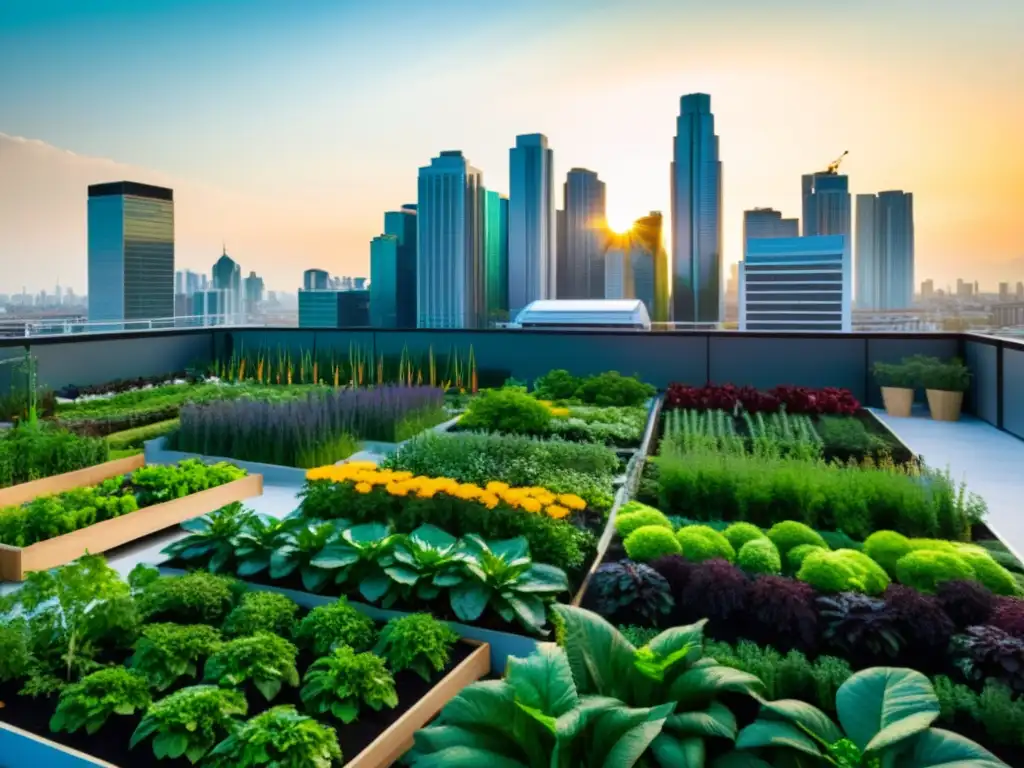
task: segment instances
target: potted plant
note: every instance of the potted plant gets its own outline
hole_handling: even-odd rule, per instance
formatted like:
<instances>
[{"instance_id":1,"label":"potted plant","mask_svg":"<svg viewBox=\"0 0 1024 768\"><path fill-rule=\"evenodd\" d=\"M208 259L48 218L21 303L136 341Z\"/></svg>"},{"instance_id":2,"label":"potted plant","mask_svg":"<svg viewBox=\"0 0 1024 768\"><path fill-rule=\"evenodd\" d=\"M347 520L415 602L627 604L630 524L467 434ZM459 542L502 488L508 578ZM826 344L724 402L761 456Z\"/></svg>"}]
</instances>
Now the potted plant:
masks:
<instances>
[{"instance_id":1,"label":"potted plant","mask_svg":"<svg viewBox=\"0 0 1024 768\"><path fill-rule=\"evenodd\" d=\"M925 388L931 416L934 420L947 421L957 421L960 416L964 392L969 388L971 372L961 360L954 359L948 362L937 361L921 367L920 374L921 385Z\"/></svg>"},{"instance_id":2,"label":"potted plant","mask_svg":"<svg viewBox=\"0 0 1024 768\"><path fill-rule=\"evenodd\" d=\"M880 386L884 405L887 415L895 417L910 417L914 396L914 392L917 381L916 365L910 361L904 360L899 363L892 363L876 362L873 367L874 378Z\"/></svg>"}]
</instances>

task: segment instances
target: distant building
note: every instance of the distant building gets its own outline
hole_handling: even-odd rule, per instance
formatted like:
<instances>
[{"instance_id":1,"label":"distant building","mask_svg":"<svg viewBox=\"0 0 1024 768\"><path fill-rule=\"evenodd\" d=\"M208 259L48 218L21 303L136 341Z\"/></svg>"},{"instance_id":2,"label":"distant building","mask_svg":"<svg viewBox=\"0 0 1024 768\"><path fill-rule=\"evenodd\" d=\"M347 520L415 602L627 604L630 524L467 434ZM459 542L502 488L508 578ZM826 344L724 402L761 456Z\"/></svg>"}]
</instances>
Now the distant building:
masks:
<instances>
[{"instance_id":1,"label":"distant building","mask_svg":"<svg viewBox=\"0 0 1024 768\"><path fill-rule=\"evenodd\" d=\"M88 320L93 321L119 321L169 318L174 315L174 207L172 190L128 181L91 185L88 189Z\"/></svg>"},{"instance_id":2,"label":"distant building","mask_svg":"<svg viewBox=\"0 0 1024 768\"><path fill-rule=\"evenodd\" d=\"M510 326L514 328L532 328L564 331L615 328L647 331L651 330L651 322L643 302L638 300L602 300L544 300L531 303L515 316Z\"/></svg>"},{"instance_id":3,"label":"distant building","mask_svg":"<svg viewBox=\"0 0 1024 768\"><path fill-rule=\"evenodd\" d=\"M796 218L786 219L782 217L782 213L771 208L755 208L744 212L744 241L751 239L786 237L799 237L799 222Z\"/></svg>"},{"instance_id":4,"label":"distant building","mask_svg":"<svg viewBox=\"0 0 1024 768\"><path fill-rule=\"evenodd\" d=\"M485 251L488 313L492 318L505 315L509 309L509 198L491 190L485 190Z\"/></svg>"},{"instance_id":5,"label":"distant building","mask_svg":"<svg viewBox=\"0 0 1024 768\"><path fill-rule=\"evenodd\" d=\"M555 210L555 235L556 285L555 290L556 298L564 297L570 291L570 275L567 258L566 212L564 208Z\"/></svg>"},{"instance_id":6,"label":"distant building","mask_svg":"<svg viewBox=\"0 0 1024 768\"><path fill-rule=\"evenodd\" d=\"M370 323L370 296L368 290L301 290L298 295L299 327L306 328L335 328L368 327Z\"/></svg>"},{"instance_id":7,"label":"distant building","mask_svg":"<svg viewBox=\"0 0 1024 768\"><path fill-rule=\"evenodd\" d=\"M226 247L222 247L222 255L213 266L212 271L211 289L223 292L220 307L220 314L224 315L227 323L237 322L244 311L244 298L242 290L241 270L240 265L231 258L226 252Z\"/></svg>"},{"instance_id":8,"label":"distant building","mask_svg":"<svg viewBox=\"0 0 1024 768\"><path fill-rule=\"evenodd\" d=\"M606 213L606 185L595 172L582 168L572 168L567 175L564 187L564 224L560 239L562 250L558 267L558 299L604 299L604 256L608 243L608 233Z\"/></svg>"},{"instance_id":9,"label":"distant building","mask_svg":"<svg viewBox=\"0 0 1024 768\"><path fill-rule=\"evenodd\" d=\"M744 259L739 266L739 329L771 331L850 331L852 326L851 305L852 283L849 249L842 235L752 239L746 242Z\"/></svg>"},{"instance_id":10,"label":"distant building","mask_svg":"<svg viewBox=\"0 0 1024 768\"><path fill-rule=\"evenodd\" d=\"M931 279L927 279L921 283L921 298L926 300L935 297L935 292L934 281Z\"/></svg>"},{"instance_id":11,"label":"distant building","mask_svg":"<svg viewBox=\"0 0 1024 768\"><path fill-rule=\"evenodd\" d=\"M419 168L417 224L417 328L481 328L486 322L487 293L484 220L485 206L482 173L471 165L459 150L443 151L426 166Z\"/></svg>"},{"instance_id":12,"label":"distant building","mask_svg":"<svg viewBox=\"0 0 1024 768\"><path fill-rule=\"evenodd\" d=\"M974 284L973 284L958 277L956 291L956 296L959 298L963 298L968 299L973 297L974 293Z\"/></svg>"},{"instance_id":13,"label":"distant building","mask_svg":"<svg viewBox=\"0 0 1024 768\"><path fill-rule=\"evenodd\" d=\"M998 286L999 301L1004 302L1009 301L1010 297L1009 290L1009 282L1000 282Z\"/></svg>"},{"instance_id":14,"label":"distant building","mask_svg":"<svg viewBox=\"0 0 1024 768\"><path fill-rule=\"evenodd\" d=\"M858 309L887 310L909 308L913 305L915 244L913 206L913 195L900 191L888 191L877 194L860 194L856 196L856 301Z\"/></svg>"},{"instance_id":15,"label":"distant building","mask_svg":"<svg viewBox=\"0 0 1024 768\"><path fill-rule=\"evenodd\" d=\"M417 205L413 204L404 204L400 210L387 212L384 216L384 234L394 236L397 240L397 247L393 285L389 273L383 272L382 276L389 282L385 290L394 290L394 296L397 328L416 328ZM373 310L373 296L377 295L374 286L377 279L371 267L370 283L371 297L371 313Z\"/></svg>"},{"instance_id":16,"label":"distant building","mask_svg":"<svg viewBox=\"0 0 1024 768\"><path fill-rule=\"evenodd\" d=\"M196 292L190 297L191 305L191 315L196 318L196 325L223 325L229 316L230 310L229 291L217 289L210 289Z\"/></svg>"},{"instance_id":17,"label":"distant building","mask_svg":"<svg viewBox=\"0 0 1024 768\"><path fill-rule=\"evenodd\" d=\"M835 235L844 235L848 241L851 233L851 202L848 176L828 171L802 175L802 219L804 236Z\"/></svg>"},{"instance_id":18,"label":"distant building","mask_svg":"<svg viewBox=\"0 0 1024 768\"><path fill-rule=\"evenodd\" d=\"M1024 328L1024 302L1015 301L997 304L992 309L994 326L1002 328Z\"/></svg>"},{"instance_id":19,"label":"distant building","mask_svg":"<svg viewBox=\"0 0 1024 768\"><path fill-rule=\"evenodd\" d=\"M319 269L309 269L303 272L303 290L307 291L324 290L329 290L330 275L327 271Z\"/></svg>"},{"instance_id":20,"label":"distant building","mask_svg":"<svg viewBox=\"0 0 1024 768\"><path fill-rule=\"evenodd\" d=\"M516 146L510 150L509 237L508 281L510 311L514 314L533 301L553 298L557 287L553 161L553 152L548 146L547 138L541 133L516 136Z\"/></svg>"},{"instance_id":21,"label":"distant building","mask_svg":"<svg viewBox=\"0 0 1024 768\"><path fill-rule=\"evenodd\" d=\"M1015 294L1018 301L1024 301L1024 282L1018 281L1016 284Z\"/></svg>"},{"instance_id":22,"label":"distant building","mask_svg":"<svg viewBox=\"0 0 1024 768\"><path fill-rule=\"evenodd\" d=\"M628 238L622 237L612 241L605 253L604 261L605 267L604 298L610 300L637 299L633 266L634 247Z\"/></svg>"},{"instance_id":23,"label":"distant building","mask_svg":"<svg viewBox=\"0 0 1024 768\"><path fill-rule=\"evenodd\" d=\"M264 280L253 271L250 271L250 275L243 279L243 288L245 308L245 313L252 313L257 311L262 303L264 292Z\"/></svg>"},{"instance_id":24,"label":"distant building","mask_svg":"<svg viewBox=\"0 0 1024 768\"><path fill-rule=\"evenodd\" d=\"M399 311L398 286L399 282L399 240L396 235L382 234L372 239L370 245L370 325L379 328L400 328L398 319Z\"/></svg>"},{"instance_id":25,"label":"distant building","mask_svg":"<svg viewBox=\"0 0 1024 768\"><path fill-rule=\"evenodd\" d=\"M605 275L604 298L611 300L638 299L642 301L651 319L656 322L668 322L670 307L668 292L670 278L667 261L668 257L662 241L662 214L656 211L637 220L629 232L622 234L610 234L604 257Z\"/></svg>"}]
</instances>

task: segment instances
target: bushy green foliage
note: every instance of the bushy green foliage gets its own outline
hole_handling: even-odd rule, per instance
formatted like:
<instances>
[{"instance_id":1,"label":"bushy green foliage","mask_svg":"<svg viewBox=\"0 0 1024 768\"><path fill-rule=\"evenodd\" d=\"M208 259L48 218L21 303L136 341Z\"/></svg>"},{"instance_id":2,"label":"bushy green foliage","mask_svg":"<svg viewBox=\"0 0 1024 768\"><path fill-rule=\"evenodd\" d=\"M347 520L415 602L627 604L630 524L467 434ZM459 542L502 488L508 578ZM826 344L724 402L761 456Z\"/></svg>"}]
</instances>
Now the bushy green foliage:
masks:
<instances>
[{"instance_id":1,"label":"bushy green foliage","mask_svg":"<svg viewBox=\"0 0 1024 768\"><path fill-rule=\"evenodd\" d=\"M468 430L526 435L547 435L550 431L550 425L553 417L549 408L524 392L516 389L502 389L498 390L484 390L473 399L459 422L461 428Z\"/></svg>"},{"instance_id":2,"label":"bushy green foliage","mask_svg":"<svg viewBox=\"0 0 1024 768\"><path fill-rule=\"evenodd\" d=\"M765 538L765 533L758 527L752 524L744 522L734 522L727 527L722 533L729 542L733 549L738 552L747 542L758 539Z\"/></svg>"},{"instance_id":3,"label":"bushy green foliage","mask_svg":"<svg viewBox=\"0 0 1024 768\"><path fill-rule=\"evenodd\" d=\"M246 475L246 471L226 462L207 464L197 459L186 459L175 465L148 465L134 471L131 476L131 483L135 490L140 506L144 506L186 496L240 479Z\"/></svg>"},{"instance_id":4,"label":"bushy green foliage","mask_svg":"<svg viewBox=\"0 0 1024 768\"><path fill-rule=\"evenodd\" d=\"M288 638L292 636L299 606L286 596L277 593L260 591L253 591L243 594L239 603L226 617L223 629L227 636L240 636L251 635L262 630Z\"/></svg>"},{"instance_id":5,"label":"bushy green foliage","mask_svg":"<svg viewBox=\"0 0 1024 768\"><path fill-rule=\"evenodd\" d=\"M65 731L71 734L83 728L91 735L97 732L107 721L111 715L132 715L138 710L145 710L151 703L148 680L141 673L121 667L108 667L86 676L82 680L63 688L55 713L50 720L50 730L56 732Z\"/></svg>"},{"instance_id":6,"label":"bushy green foliage","mask_svg":"<svg viewBox=\"0 0 1024 768\"><path fill-rule=\"evenodd\" d=\"M883 530L871 534L864 542L864 550L866 554L882 566L890 575L895 575L897 561L914 549L909 539L901 534L891 531Z\"/></svg>"},{"instance_id":7,"label":"bushy green foliage","mask_svg":"<svg viewBox=\"0 0 1024 768\"><path fill-rule=\"evenodd\" d=\"M301 647L309 649L319 657L331 652L336 646L347 645L358 651L369 649L376 641L376 632L373 621L350 605L346 599L342 598L332 604L314 607L299 623L295 635L296 641Z\"/></svg>"},{"instance_id":8,"label":"bushy green foliage","mask_svg":"<svg viewBox=\"0 0 1024 768\"><path fill-rule=\"evenodd\" d=\"M640 508L633 507L627 513L624 508L619 510L615 522L616 532L623 538L627 537L636 529L647 526L659 526L672 531L672 525L665 515L655 508L644 506Z\"/></svg>"},{"instance_id":9,"label":"bushy green foliage","mask_svg":"<svg viewBox=\"0 0 1024 768\"><path fill-rule=\"evenodd\" d=\"M623 376L615 370L584 378L573 395L583 402L604 407L617 407L640 406L656 393L655 387L640 381L637 377Z\"/></svg>"},{"instance_id":10,"label":"bushy green foliage","mask_svg":"<svg viewBox=\"0 0 1024 768\"><path fill-rule=\"evenodd\" d=\"M737 555L737 565L747 573L756 574L780 574L782 570L780 554L774 544L768 538L762 538L749 541L741 547Z\"/></svg>"},{"instance_id":11,"label":"bushy green foliage","mask_svg":"<svg viewBox=\"0 0 1024 768\"><path fill-rule=\"evenodd\" d=\"M274 700L284 683L296 688L299 684L299 676L296 666L297 648L287 640L267 632L258 632L254 635L237 638L221 644L208 659L204 668L204 682L215 683L223 687L236 687L248 681L252 683L268 701Z\"/></svg>"},{"instance_id":12,"label":"bushy green foliage","mask_svg":"<svg viewBox=\"0 0 1024 768\"><path fill-rule=\"evenodd\" d=\"M919 550L908 553L896 563L896 573L900 583L927 592L934 592L940 583L951 580L973 579L975 575L973 568L962 556L953 553L929 550Z\"/></svg>"},{"instance_id":13,"label":"bushy green foliage","mask_svg":"<svg viewBox=\"0 0 1024 768\"><path fill-rule=\"evenodd\" d=\"M0 621L0 683L24 677L28 672L30 661L28 625L24 620L18 619Z\"/></svg>"},{"instance_id":14,"label":"bushy green foliage","mask_svg":"<svg viewBox=\"0 0 1024 768\"><path fill-rule=\"evenodd\" d=\"M237 716L246 714L247 706L245 696L237 690L202 685L184 688L152 704L132 736L129 747L133 748L149 737L153 736L153 754L157 759L186 757L193 765L204 757L215 744L238 725Z\"/></svg>"},{"instance_id":15,"label":"bushy green foliage","mask_svg":"<svg viewBox=\"0 0 1024 768\"><path fill-rule=\"evenodd\" d=\"M382 630L374 652L386 659L394 673L410 668L428 682L437 673L442 671L449 662L451 651L459 637L447 624L436 619L429 614L419 613L390 620Z\"/></svg>"},{"instance_id":16,"label":"bushy green foliage","mask_svg":"<svg viewBox=\"0 0 1024 768\"><path fill-rule=\"evenodd\" d=\"M889 582L889 578L880 566L862 553L851 550L837 550L833 551L815 551L807 554L797 575L798 579L809 584L819 591L828 593L852 591L875 595L882 594Z\"/></svg>"},{"instance_id":17,"label":"bushy green foliage","mask_svg":"<svg viewBox=\"0 0 1024 768\"><path fill-rule=\"evenodd\" d=\"M91 525L136 511L138 507L135 496L123 489L124 477L117 477L104 481L96 486L76 489L57 495L40 496L20 506L13 506L0 509L0 542L11 546L24 547L69 533Z\"/></svg>"},{"instance_id":18,"label":"bushy green foliage","mask_svg":"<svg viewBox=\"0 0 1024 768\"><path fill-rule=\"evenodd\" d=\"M995 594L1006 596L1021 596L1022 590L1014 576L1005 568L997 563L988 553L965 547L956 552L974 570L975 578Z\"/></svg>"},{"instance_id":19,"label":"bushy green foliage","mask_svg":"<svg viewBox=\"0 0 1024 768\"><path fill-rule=\"evenodd\" d=\"M574 398L580 386L582 379L563 369L554 369L534 380L533 396L540 400L559 401L568 400Z\"/></svg>"},{"instance_id":20,"label":"bushy green foliage","mask_svg":"<svg viewBox=\"0 0 1024 768\"><path fill-rule=\"evenodd\" d=\"M641 441L649 414L645 407L617 407L571 406L567 417L554 418L550 423L551 434L569 440L619 446L633 446Z\"/></svg>"},{"instance_id":21,"label":"bushy green foliage","mask_svg":"<svg viewBox=\"0 0 1024 768\"><path fill-rule=\"evenodd\" d=\"M108 447L101 439L80 436L41 422L35 425L24 423L0 433L0 487L7 487L96 465L108 461Z\"/></svg>"},{"instance_id":22,"label":"bushy green foliage","mask_svg":"<svg viewBox=\"0 0 1024 768\"><path fill-rule=\"evenodd\" d=\"M248 721L236 729L210 753L204 764L210 768L239 768L243 766L264 766L296 768L328 768L341 762L342 756L335 731L308 716L298 713L292 705L273 707Z\"/></svg>"},{"instance_id":23,"label":"bushy green foliage","mask_svg":"<svg viewBox=\"0 0 1024 768\"><path fill-rule=\"evenodd\" d=\"M730 562L735 561L736 553L726 537L721 533L708 526L702 525L692 525L681 528L678 532L676 537L681 548L682 555L692 562L702 562L712 559L724 559Z\"/></svg>"},{"instance_id":24,"label":"bushy green foliage","mask_svg":"<svg viewBox=\"0 0 1024 768\"><path fill-rule=\"evenodd\" d=\"M133 428L109 434L105 438L106 442L111 450L123 450L133 448L142 448L145 442L168 434L176 430L179 425L179 419L169 419L142 426Z\"/></svg>"},{"instance_id":25,"label":"bushy green foliage","mask_svg":"<svg viewBox=\"0 0 1024 768\"><path fill-rule=\"evenodd\" d=\"M666 528L660 525L647 525L634 530L625 538L623 545L629 558L637 562L645 563L666 555L677 554L681 553L682 549L679 541L670 528Z\"/></svg>"},{"instance_id":26,"label":"bushy green foliage","mask_svg":"<svg viewBox=\"0 0 1024 768\"><path fill-rule=\"evenodd\" d=\"M235 604L234 579L201 571L194 571L180 576L162 576L143 589L136 599L141 614L146 620L161 619L187 624L201 624L220 625Z\"/></svg>"},{"instance_id":27,"label":"bushy green foliage","mask_svg":"<svg viewBox=\"0 0 1024 768\"><path fill-rule=\"evenodd\" d=\"M152 686L159 690L168 688L183 676L196 677L199 662L214 652L220 646L221 636L217 630L207 625L181 625L169 623L156 623L143 626L140 637L136 644L134 654L128 662L130 666L146 676Z\"/></svg>"},{"instance_id":28,"label":"bushy green foliage","mask_svg":"<svg viewBox=\"0 0 1024 768\"><path fill-rule=\"evenodd\" d=\"M361 707L365 705L379 712L383 707L394 708L398 703L394 679L388 670L384 659L372 653L357 653L350 646L338 646L330 655L316 660L306 672L301 693L302 701L310 711L323 715L330 715L347 724L357 719Z\"/></svg>"},{"instance_id":29,"label":"bushy green foliage","mask_svg":"<svg viewBox=\"0 0 1024 768\"><path fill-rule=\"evenodd\" d=\"M782 556L787 555L790 550L802 544L811 544L828 549L828 545L820 535L808 525L794 520L786 520L774 524L767 532L767 536L776 547Z\"/></svg>"},{"instance_id":30,"label":"bushy green foliage","mask_svg":"<svg viewBox=\"0 0 1024 768\"><path fill-rule=\"evenodd\" d=\"M798 573L807 556L813 552L820 551L829 551L826 549L814 544L802 544L794 547L786 554L786 565L790 573Z\"/></svg>"}]
</instances>

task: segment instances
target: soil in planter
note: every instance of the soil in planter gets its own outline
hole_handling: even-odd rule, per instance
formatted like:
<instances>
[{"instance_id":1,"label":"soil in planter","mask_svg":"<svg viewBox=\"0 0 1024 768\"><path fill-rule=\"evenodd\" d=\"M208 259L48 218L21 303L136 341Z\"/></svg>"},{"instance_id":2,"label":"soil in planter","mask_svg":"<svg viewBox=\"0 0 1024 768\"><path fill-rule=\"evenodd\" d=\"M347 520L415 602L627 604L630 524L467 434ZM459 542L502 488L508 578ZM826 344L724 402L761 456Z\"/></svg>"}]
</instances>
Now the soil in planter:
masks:
<instances>
[{"instance_id":1,"label":"soil in planter","mask_svg":"<svg viewBox=\"0 0 1024 768\"><path fill-rule=\"evenodd\" d=\"M0 701L5 705L0 711L0 721L123 768L144 765L156 765L162 768L190 768L191 764L185 757L175 760L156 760L153 755L151 738L129 750L131 737L142 718L141 714L130 716L112 715L101 730L90 736L83 729L75 733L52 733L49 728L50 719L56 709L58 697L33 698L17 694L23 683L0 683ZM363 709L355 722L347 725L326 716L314 716L321 722L335 729L343 756L343 763L353 759L417 703L452 670L468 658L477 646L459 641L452 650L450 663L428 683L415 672L407 670L394 675L399 702L398 707L375 712L369 708ZM283 687L276 699L268 703L251 684L242 688L250 707L244 719L248 719L274 706L292 704L301 712L306 712L300 697L300 688ZM153 694L155 700L189 685L200 684L197 680L187 678L163 692ZM302 653L298 661L298 668L301 675L316 658L311 654Z\"/></svg>"}]
</instances>

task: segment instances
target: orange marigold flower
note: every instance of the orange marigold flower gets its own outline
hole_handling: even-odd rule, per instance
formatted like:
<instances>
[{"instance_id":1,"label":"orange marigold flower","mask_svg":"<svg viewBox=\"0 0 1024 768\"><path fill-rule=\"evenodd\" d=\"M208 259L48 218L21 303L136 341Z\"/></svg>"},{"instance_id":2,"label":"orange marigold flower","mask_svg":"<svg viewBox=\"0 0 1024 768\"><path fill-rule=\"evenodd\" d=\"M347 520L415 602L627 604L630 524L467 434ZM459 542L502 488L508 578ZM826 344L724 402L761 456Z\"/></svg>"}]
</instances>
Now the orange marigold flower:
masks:
<instances>
[{"instance_id":1,"label":"orange marigold flower","mask_svg":"<svg viewBox=\"0 0 1024 768\"><path fill-rule=\"evenodd\" d=\"M586 501L577 495L573 494L562 494L557 497L560 504L572 510L580 511L586 509L587 505Z\"/></svg>"},{"instance_id":2,"label":"orange marigold flower","mask_svg":"<svg viewBox=\"0 0 1024 768\"><path fill-rule=\"evenodd\" d=\"M539 513L541 510L541 504L534 499L528 498L523 498L520 505L523 510L530 513Z\"/></svg>"},{"instance_id":3,"label":"orange marigold flower","mask_svg":"<svg viewBox=\"0 0 1024 768\"><path fill-rule=\"evenodd\" d=\"M570 514L570 510L564 506L556 505L551 505L546 507L545 512L549 517L556 519L562 519Z\"/></svg>"},{"instance_id":4,"label":"orange marigold flower","mask_svg":"<svg viewBox=\"0 0 1024 768\"><path fill-rule=\"evenodd\" d=\"M499 503L499 497L493 493L485 492L480 495L478 500L488 509L494 509Z\"/></svg>"},{"instance_id":5,"label":"orange marigold flower","mask_svg":"<svg viewBox=\"0 0 1024 768\"><path fill-rule=\"evenodd\" d=\"M364 482L360 482L355 485L355 490L362 494L366 494L372 491L372 486L368 483Z\"/></svg>"},{"instance_id":6,"label":"orange marigold flower","mask_svg":"<svg viewBox=\"0 0 1024 768\"><path fill-rule=\"evenodd\" d=\"M509 490L510 486L505 483L496 481L492 481L486 484L486 490L492 493L498 493Z\"/></svg>"},{"instance_id":7,"label":"orange marigold flower","mask_svg":"<svg viewBox=\"0 0 1024 768\"><path fill-rule=\"evenodd\" d=\"M387 484L385 487L387 492L391 495L396 496L407 496L409 489L405 484L393 482Z\"/></svg>"}]
</instances>

